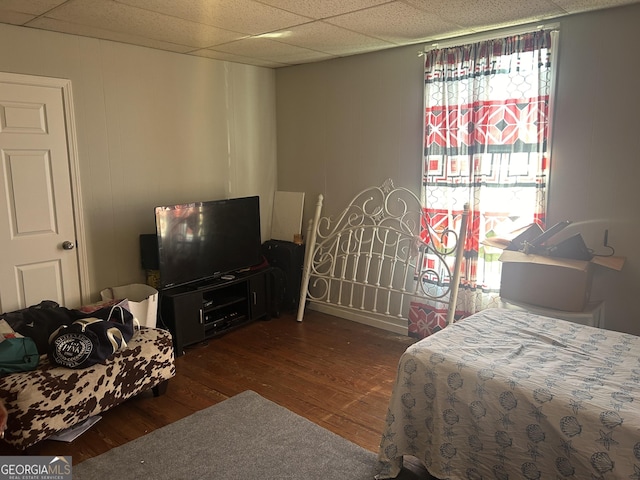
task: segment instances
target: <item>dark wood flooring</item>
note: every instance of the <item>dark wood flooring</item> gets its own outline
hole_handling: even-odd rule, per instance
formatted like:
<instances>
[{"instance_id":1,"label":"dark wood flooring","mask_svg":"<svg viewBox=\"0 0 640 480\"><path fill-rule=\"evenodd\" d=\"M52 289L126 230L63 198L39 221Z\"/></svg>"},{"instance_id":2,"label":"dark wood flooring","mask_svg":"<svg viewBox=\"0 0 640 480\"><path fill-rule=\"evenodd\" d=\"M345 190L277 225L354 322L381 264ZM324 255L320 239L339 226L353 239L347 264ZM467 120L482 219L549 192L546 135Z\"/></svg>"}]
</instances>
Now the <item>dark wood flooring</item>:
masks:
<instances>
[{"instance_id":1,"label":"dark wood flooring","mask_svg":"<svg viewBox=\"0 0 640 480\"><path fill-rule=\"evenodd\" d=\"M176 359L176 377L171 380L166 393L156 398L149 392L140 395L103 414L101 420L88 431L71 443L43 441L29 454L48 455L71 455L74 464L107 451L246 390L251 390L372 452L377 451L400 356L415 339L309 310L303 322L297 322L291 313L266 321L255 322L207 342L187 348L185 354ZM0 449L0 455L16 454L3 445Z\"/></svg>"}]
</instances>

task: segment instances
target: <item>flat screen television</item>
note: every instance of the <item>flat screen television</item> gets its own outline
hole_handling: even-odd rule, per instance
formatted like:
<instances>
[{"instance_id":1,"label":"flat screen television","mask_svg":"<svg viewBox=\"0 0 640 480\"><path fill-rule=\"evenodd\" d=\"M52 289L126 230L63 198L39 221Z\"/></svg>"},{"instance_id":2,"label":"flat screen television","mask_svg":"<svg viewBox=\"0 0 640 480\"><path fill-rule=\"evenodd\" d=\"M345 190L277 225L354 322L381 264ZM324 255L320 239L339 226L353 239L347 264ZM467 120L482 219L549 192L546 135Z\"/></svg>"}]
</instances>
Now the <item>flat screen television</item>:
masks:
<instances>
[{"instance_id":1,"label":"flat screen television","mask_svg":"<svg viewBox=\"0 0 640 480\"><path fill-rule=\"evenodd\" d=\"M259 196L248 197L155 207L155 211L160 277L160 287L164 289L211 279L257 265L262 262Z\"/></svg>"}]
</instances>

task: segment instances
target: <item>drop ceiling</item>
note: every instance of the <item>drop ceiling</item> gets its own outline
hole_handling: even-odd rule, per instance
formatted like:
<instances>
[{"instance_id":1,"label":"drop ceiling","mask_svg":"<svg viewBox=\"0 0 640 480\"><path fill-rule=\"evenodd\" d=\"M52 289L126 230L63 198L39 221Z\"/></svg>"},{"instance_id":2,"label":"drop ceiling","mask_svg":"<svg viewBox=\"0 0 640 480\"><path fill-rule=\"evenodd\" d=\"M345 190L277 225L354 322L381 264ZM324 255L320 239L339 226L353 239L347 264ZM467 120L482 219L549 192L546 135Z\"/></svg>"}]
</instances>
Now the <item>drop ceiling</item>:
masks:
<instances>
[{"instance_id":1,"label":"drop ceiling","mask_svg":"<svg viewBox=\"0 0 640 480\"><path fill-rule=\"evenodd\" d=\"M635 3L639 0L338 0L0 0L0 22L20 26L108 40L185 54L273 68L320 61L406 45L423 43L500 28L545 21L571 14Z\"/></svg>"}]
</instances>

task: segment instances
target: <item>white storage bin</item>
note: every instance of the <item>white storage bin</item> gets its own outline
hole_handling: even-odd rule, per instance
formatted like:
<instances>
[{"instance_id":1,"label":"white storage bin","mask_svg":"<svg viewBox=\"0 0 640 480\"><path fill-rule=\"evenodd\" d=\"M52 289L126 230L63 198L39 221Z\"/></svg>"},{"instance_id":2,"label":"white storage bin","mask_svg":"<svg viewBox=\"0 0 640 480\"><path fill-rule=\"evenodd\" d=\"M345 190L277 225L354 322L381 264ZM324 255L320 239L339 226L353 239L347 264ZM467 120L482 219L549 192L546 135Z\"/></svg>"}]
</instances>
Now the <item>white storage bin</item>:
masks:
<instances>
[{"instance_id":1,"label":"white storage bin","mask_svg":"<svg viewBox=\"0 0 640 480\"><path fill-rule=\"evenodd\" d=\"M141 326L156 328L157 314L158 292L155 288L145 284L131 284L122 286L112 287L102 290L100 293L103 300L108 300L119 299L117 300L127 299L129 304L129 309L136 319L137 318Z\"/></svg>"}]
</instances>

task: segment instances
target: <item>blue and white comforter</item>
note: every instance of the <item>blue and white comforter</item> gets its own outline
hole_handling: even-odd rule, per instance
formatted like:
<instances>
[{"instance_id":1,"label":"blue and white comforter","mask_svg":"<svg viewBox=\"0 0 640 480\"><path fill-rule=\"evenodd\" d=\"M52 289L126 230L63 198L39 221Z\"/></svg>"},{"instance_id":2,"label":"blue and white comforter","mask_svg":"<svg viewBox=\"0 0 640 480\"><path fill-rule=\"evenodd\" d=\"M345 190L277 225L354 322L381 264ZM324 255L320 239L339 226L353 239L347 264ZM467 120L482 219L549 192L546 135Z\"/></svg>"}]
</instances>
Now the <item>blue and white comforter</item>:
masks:
<instances>
[{"instance_id":1,"label":"blue and white comforter","mask_svg":"<svg viewBox=\"0 0 640 480\"><path fill-rule=\"evenodd\" d=\"M412 455L421 460L432 475L442 479L527 479L640 480L640 337L594 328L513 310L491 309L471 316L409 347L401 358L379 451L380 473L377 478L394 478L402 468L402 455Z\"/></svg>"}]
</instances>

